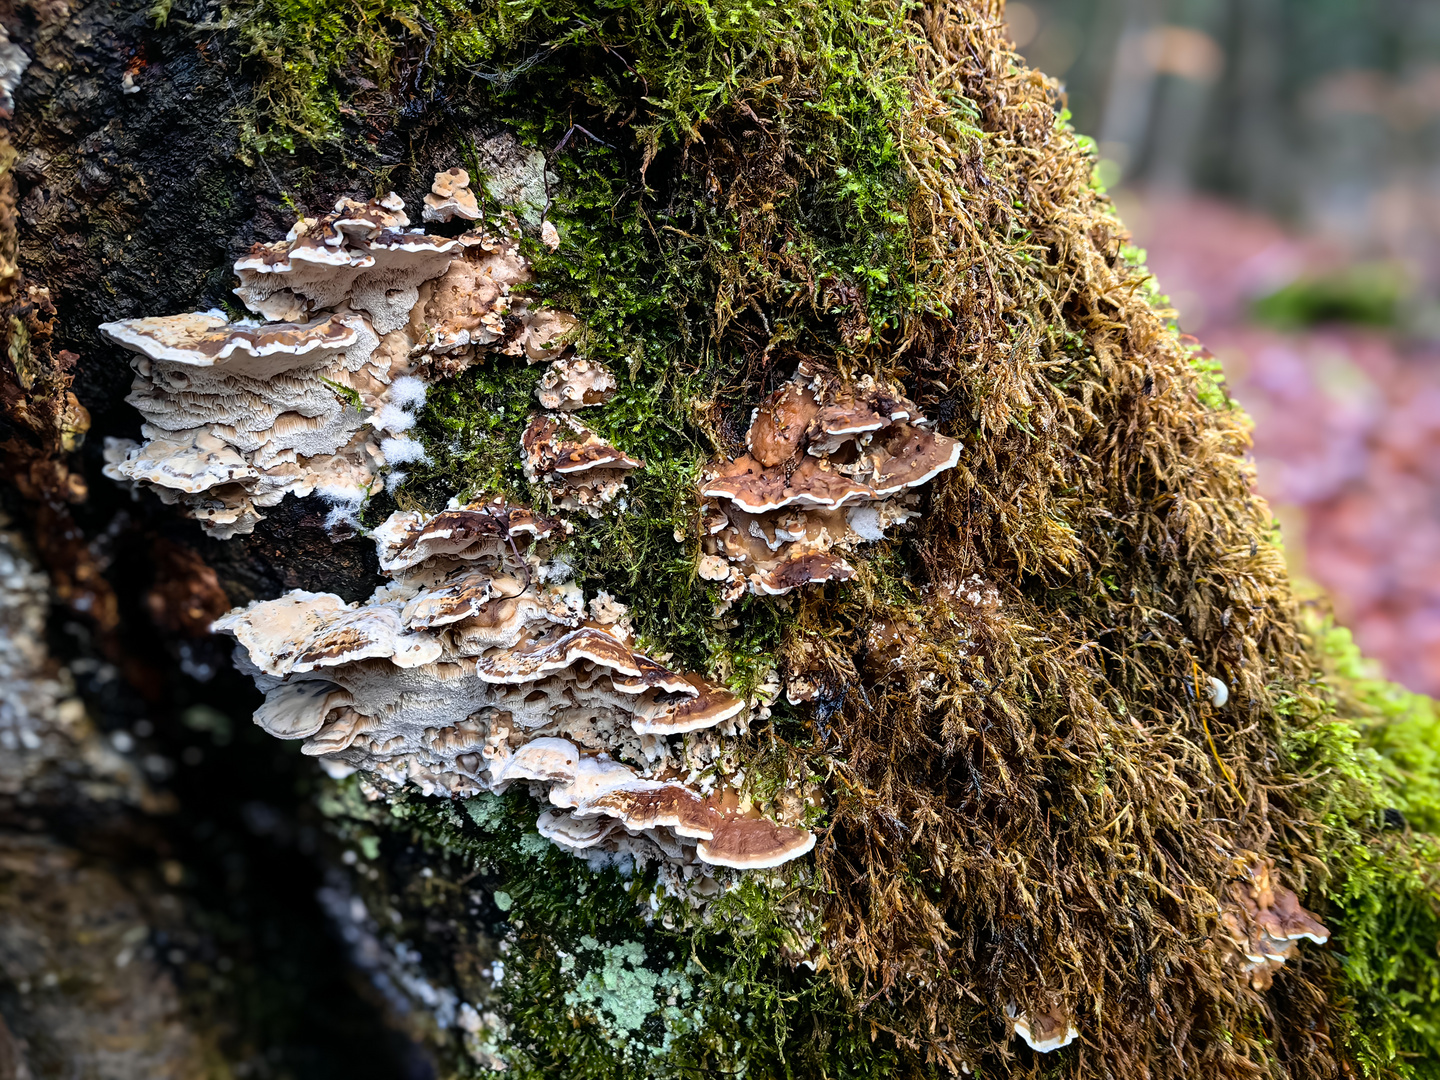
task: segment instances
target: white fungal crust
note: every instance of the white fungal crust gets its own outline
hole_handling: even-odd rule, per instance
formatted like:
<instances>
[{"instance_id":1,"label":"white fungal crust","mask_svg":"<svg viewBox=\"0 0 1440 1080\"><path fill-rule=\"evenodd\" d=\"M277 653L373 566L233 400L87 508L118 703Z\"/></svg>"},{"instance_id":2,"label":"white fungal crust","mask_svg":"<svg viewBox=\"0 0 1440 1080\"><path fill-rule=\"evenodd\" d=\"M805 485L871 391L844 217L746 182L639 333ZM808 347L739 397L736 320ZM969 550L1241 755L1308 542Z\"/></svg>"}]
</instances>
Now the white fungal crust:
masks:
<instances>
[{"instance_id":1,"label":"white fungal crust","mask_svg":"<svg viewBox=\"0 0 1440 1080\"><path fill-rule=\"evenodd\" d=\"M1253 989L1260 991L1270 989L1274 975L1295 953L1301 939L1323 944L1329 939L1329 930L1301 906L1295 893L1274 881L1272 860L1258 857L1237 859L1236 877L1227 884L1222 901L1217 935L1224 954L1249 980Z\"/></svg>"},{"instance_id":2,"label":"white fungal crust","mask_svg":"<svg viewBox=\"0 0 1440 1080\"><path fill-rule=\"evenodd\" d=\"M747 437L748 454L713 466L701 487L705 551L698 569L702 578L727 583L722 596L727 604L747 592L777 596L806 584L853 578L854 570L841 554L858 543L880 540L890 527L916 517L914 492L959 462L962 443L932 431L913 403L867 376L852 382L804 362L796 377L757 407Z\"/></svg>"},{"instance_id":3,"label":"white fungal crust","mask_svg":"<svg viewBox=\"0 0 1440 1080\"><path fill-rule=\"evenodd\" d=\"M644 462L630 456L606 442L584 425L568 415L551 413L535 416L522 435L523 468L527 481L546 484L557 508L575 511L582 510L598 518L604 507L624 490L626 477L630 471L644 466Z\"/></svg>"},{"instance_id":4,"label":"white fungal crust","mask_svg":"<svg viewBox=\"0 0 1440 1080\"><path fill-rule=\"evenodd\" d=\"M144 417L143 443L116 441L107 448L105 474L120 482L153 489L165 503L177 503L218 539L249 532L286 495L322 494L334 507L328 523L335 529L351 527L385 469L425 459L425 447L407 431L414 426L428 383L464 369L483 351L523 358L530 363L561 358L577 324L567 313L533 308L511 291L531 277L514 237L472 231L452 240L409 229L403 203L393 195L367 202L341 198L330 216L300 219L284 242L258 246L234 265L242 283L236 291L252 310L278 322L230 322L219 312L120 320L100 327L109 340L135 353L135 381L128 399ZM462 205L468 175L454 169L436 179Z\"/></svg>"},{"instance_id":5,"label":"white fungal crust","mask_svg":"<svg viewBox=\"0 0 1440 1080\"><path fill-rule=\"evenodd\" d=\"M779 865L812 849L815 837L806 829L760 817L726 781L727 752L716 736L744 731L749 711L745 701L696 675L674 672L634 647L623 608L606 595L586 606L577 587L542 583L543 555L566 530L561 522L497 500L429 514L396 512L374 534L382 568L394 579L362 604L347 604L334 595L301 591L234 610L213 624L240 642L239 661L267 694L255 722L278 738L305 739L302 752L397 783L414 783L426 793L471 796L523 784L552 806L537 823L542 835L576 853L620 855L666 863L685 880L712 873L704 867L757 868Z\"/></svg>"}]
</instances>

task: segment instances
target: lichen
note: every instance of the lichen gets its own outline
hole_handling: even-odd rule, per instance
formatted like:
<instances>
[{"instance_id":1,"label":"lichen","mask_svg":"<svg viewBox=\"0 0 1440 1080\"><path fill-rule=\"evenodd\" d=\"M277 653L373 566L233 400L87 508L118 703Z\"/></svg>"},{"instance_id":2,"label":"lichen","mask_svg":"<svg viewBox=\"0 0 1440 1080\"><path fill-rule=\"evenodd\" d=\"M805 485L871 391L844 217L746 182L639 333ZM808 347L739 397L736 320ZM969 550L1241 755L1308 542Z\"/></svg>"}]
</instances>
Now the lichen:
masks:
<instances>
[{"instance_id":1,"label":"lichen","mask_svg":"<svg viewBox=\"0 0 1440 1080\"><path fill-rule=\"evenodd\" d=\"M635 941L604 944L590 935L581 935L578 951L561 955L560 972L579 976L573 990L565 992L564 1003L581 1014L596 1017L612 1045L623 1050L642 1040L642 1030L652 1018L658 1021L664 1036L657 1042L644 1041L648 1057L667 1053L677 1036L691 1030L703 1017L703 1013L685 1009L697 991L688 970L663 967L658 970L647 964L646 946ZM666 958L673 963L675 956L672 950ZM688 965L698 974L698 965Z\"/></svg>"}]
</instances>

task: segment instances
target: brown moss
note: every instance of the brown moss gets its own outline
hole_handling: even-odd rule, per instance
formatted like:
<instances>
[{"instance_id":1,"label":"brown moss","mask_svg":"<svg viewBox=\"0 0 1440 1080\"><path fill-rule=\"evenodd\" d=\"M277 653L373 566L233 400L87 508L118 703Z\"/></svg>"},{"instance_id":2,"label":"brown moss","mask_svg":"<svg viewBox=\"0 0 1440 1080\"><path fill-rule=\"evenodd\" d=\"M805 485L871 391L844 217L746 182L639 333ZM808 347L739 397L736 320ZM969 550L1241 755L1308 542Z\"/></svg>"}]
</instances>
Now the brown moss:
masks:
<instances>
[{"instance_id":1,"label":"brown moss","mask_svg":"<svg viewBox=\"0 0 1440 1080\"><path fill-rule=\"evenodd\" d=\"M929 5L920 15L925 37L903 148L919 182L909 212L925 306L908 321L858 344L856 361L901 379L920 406L968 443L962 466L938 482L922 528L902 560L914 581L887 581L884 559L867 567L868 587L804 598L785 660L830 689L821 710L835 810L817 856L827 894L831 970L919 1065L1006 1060L1012 1075L1215 1076L1334 1076L1340 1066L1326 1032L1330 968L1311 947L1261 996L1225 963L1213 939L1221 892L1243 858L1274 857L1286 883L1302 893L1320 865L1303 780L1280 751L1279 700L1311 673L1267 505L1252 492L1246 417L1202 402L1198 377L1170 322L1147 301L1144 272L1122 257L1127 237L1091 180L1093 157L1058 119L1056 84L1026 69L1004 41L999 4ZM1082 1040L1065 1054L1042 1059L1010 1041L1003 1007L1044 1011L1057 996L1078 1024ZM898 656L870 657L875 625L912 627ZM1212 674L1229 684L1230 703L1215 709L1206 692Z\"/></svg>"}]
</instances>

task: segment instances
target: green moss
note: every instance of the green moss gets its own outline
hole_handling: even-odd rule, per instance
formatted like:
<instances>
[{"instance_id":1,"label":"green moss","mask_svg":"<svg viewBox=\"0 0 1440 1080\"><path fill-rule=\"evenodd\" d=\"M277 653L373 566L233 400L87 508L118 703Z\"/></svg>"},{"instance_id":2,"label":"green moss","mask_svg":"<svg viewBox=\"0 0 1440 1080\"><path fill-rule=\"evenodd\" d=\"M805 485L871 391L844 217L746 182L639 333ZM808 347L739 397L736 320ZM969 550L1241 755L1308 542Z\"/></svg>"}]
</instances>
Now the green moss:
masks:
<instances>
[{"instance_id":1,"label":"green moss","mask_svg":"<svg viewBox=\"0 0 1440 1080\"><path fill-rule=\"evenodd\" d=\"M1378 665L1363 658L1349 631L1328 621L1317 626L1316 634L1329 677L1339 695L1341 714L1358 730L1360 745L1372 753L1373 772L1386 806L1398 809L1416 831L1440 836L1440 707L1433 699L1410 691L1381 677Z\"/></svg>"},{"instance_id":2,"label":"green moss","mask_svg":"<svg viewBox=\"0 0 1440 1080\"><path fill-rule=\"evenodd\" d=\"M631 478L624 500L599 520L581 519L563 555L587 591L608 590L631 606L644 642L748 690L765 675L782 621L770 605L743 604L735 634L718 633L710 619L717 590L697 577L696 485L702 463L736 446L754 403L784 372L752 358L800 349L833 353L890 328L924 298L910 269L905 208L909 193L894 134L904 99L902 43L908 39L903 9L848 0L798 6L746 2L716 5L651 3L476 6L466 19L490 28L469 42L495 67L538 56L538 60L487 94L528 146L569 145L551 164L560 179L549 215L563 238L557 253L525 241L535 265L537 298L581 316L580 352L615 369L623 386L612 402L583 416L597 432L648 464ZM543 509L547 494L524 483L516 453L540 371L495 357L431 391L416 431L432 460L410 468L396 496L374 499L365 520L376 522L397 505L437 508L453 495L501 494ZM607 145L569 131L576 119L605 134ZM254 17L289 24L286 10L267 5Z\"/></svg>"},{"instance_id":3,"label":"green moss","mask_svg":"<svg viewBox=\"0 0 1440 1080\"><path fill-rule=\"evenodd\" d=\"M350 844L374 837L384 850L423 859L428 875L411 874L408 889L423 881L423 900L412 916L414 927L438 925L460 882L489 889L493 909L480 925L507 945L500 993L509 1027L499 1045L517 1078L587 1078L668 1077L727 1075L854 1079L892 1076L895 1057L827 976L793 970L785 959L800 943L788 912L809 905L798 879L745 877L712 907L711 918L700 924L686 903L656 896L654 876L592 867L538 837L531 826L538 808L526 794L485 795L454 804L401 790L386 803L363 800L354 778L328 784L319 800L335 834ZM466 986L460 962L465 950L453 949L434 969L441 982L458 983L471 1001L482 1000L486 990ZM399 884L373 883L378 904L393 905ZM402 940L412 921L403 918L396 928ZM473 909L463 909L467 924L477 921ZM470 1068L457 1056L453 1068Z\"/></svg>"},{"instance_id":4,"label":"green moss","mask_svg":"<svg viewBox=\"0 0 1440 1080\"><path fill-rule=\"evenodd\" d=\"M1332 877L1326 888L1334 951L1342 961L1341 1025L1343 1037L1366 1076L1432 1078L1440 1075L1440 850L1436 834L1440 784L1440 705L1380 678L1372 664L1363 660L1348 631L1312 614L1310 624L1324 662L1331 718L1292 730L1292 745L1313 774L1326 775L1321 854Z\"/></svg>"},{"instance_id":5,"label":"green moss","mask_svg":"<svg viewBox=\"0 0 1440 1080\"><path fill-rule=\"evenodd\" d=\"M1367 263L1331 273L1305 276L1255 301L1251 311L1258 321L1282 329L1292 330L1322 323L1336 322L1375 326L1393 326L1397 323L1403 302L1413 289L1403 268L1395 264Z\"/></svg>"}]
</instances>

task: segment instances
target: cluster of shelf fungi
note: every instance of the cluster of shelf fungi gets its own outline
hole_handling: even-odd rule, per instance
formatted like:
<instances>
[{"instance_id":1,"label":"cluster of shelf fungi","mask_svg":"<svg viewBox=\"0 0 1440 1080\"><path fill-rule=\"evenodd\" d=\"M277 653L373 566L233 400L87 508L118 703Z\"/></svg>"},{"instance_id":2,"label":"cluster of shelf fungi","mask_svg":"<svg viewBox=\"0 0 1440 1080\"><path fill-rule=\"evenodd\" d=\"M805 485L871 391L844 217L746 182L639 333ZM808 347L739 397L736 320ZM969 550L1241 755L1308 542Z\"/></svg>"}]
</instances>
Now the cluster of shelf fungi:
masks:
<instances>
[{"instance_id":1,"label":"cluster of shelf fungi","mask_svg":"<svg viewBox=\"0 0 1440 1080\"><path fill-rule=\"evenodd\" d=\"M361 769L370 796L409 783L428 795L466 796L523 786L543 805L535 824L541 836L597 866L625 859L653 866L664 889L701 906L722 891L730 873L778 867L811 851L816 838L803 819L818 809L818 792L755 806L730 747L769 702L742 698L696 673L675 671L638 649L622 602L605 594L585 598L555 553L568 533L567 513L623 513L626 477L646 464L598 436L574 414L604 404L618 388L613 372L575 352L575 317L532 305L521 293L532 275L509 222L487 230L463 169L437 174L423 213L426 221L477 223L458 237L413 230L400 199L339 200L332 215L300 219L287 237L237 261L238 296L260 320L232 324L217 312L126 320L102 327L109 339L137 354L131 402L144 416L143 443L110 440L107 475L153 491L221 539L247 532L286 494L320 493L336 507L331 524L356 527L363 500L426 452L409 434L427 386L482 361L548 363L537 392L539 407L515 450L528 480L550 497L548 515L499 499L456 502L440 513L396 512L372 533L387 580L362 604L300 589L229 612L214 627L237 638L236 661L267 695L254 721L273 736L297 740L335 776ZM711 462L696 493L702 527L697 575L718 585L717 617L745 593L776 597L810 584L853 579L855 552L920 514L923 487L961 461L962 443L941 434L900 391L866 375L850 379L808 363L754 410L743 455ZM1217 943L1258 991L1304 939L1323 943L1329 934L1258 858L1240 860L1222 898ZM1080 1034L1062 1001L1043 1013L1006 1010L1016 1035L1039 1052L1060 1049ZM546 221L541 236L553 247L559 237Z\"/></svg>"}]
</instances>

